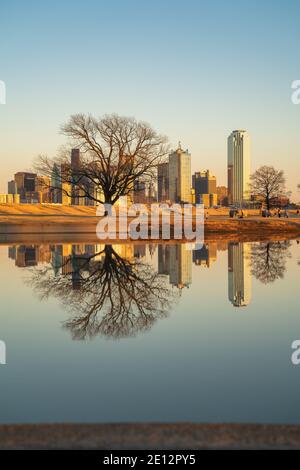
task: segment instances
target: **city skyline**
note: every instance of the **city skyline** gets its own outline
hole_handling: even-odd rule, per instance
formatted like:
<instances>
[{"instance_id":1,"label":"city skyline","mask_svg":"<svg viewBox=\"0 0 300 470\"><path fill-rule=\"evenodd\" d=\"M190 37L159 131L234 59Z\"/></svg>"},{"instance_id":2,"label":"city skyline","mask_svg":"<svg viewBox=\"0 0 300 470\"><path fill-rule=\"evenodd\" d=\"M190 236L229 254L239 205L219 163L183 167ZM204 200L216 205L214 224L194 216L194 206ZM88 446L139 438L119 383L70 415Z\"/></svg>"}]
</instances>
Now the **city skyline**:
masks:
<instances>
[{"instance_id":1,"label":"city skyline","mask_svg":"<svg viewBox=\"0 0 300 470\"><path fill-rule=\"evenodd\" d=\"M209 169L197 171L191 175L191 155L187 149L183 150L179 141L177 149L169 153L167 158L154 165L151 179L147 181L147 175L141 173L133 178L126 188L120 187L110 197L118 196L114 202L118 203L119 197L126 195L128 204L137 203L147 204L156 203L204 204L204 208L217 208L221 206L263 209L266 203L262 190L258 193L251 187L250 166L251 159L250 142L250 136L246 130L235 130L228 136L227 170L227 187L218 185L216 178ZM95 160L86 163L84 153L78 148L72 148L60 162L55 160L48 161L44 167L44 161L36 173L18 171L7 185L7 193L0 194L0 203L10 204L17 203L38 204L45 203L49 204L95 206L104 203L106 197L102 181L98 174L103 174L103 170L98 167L100 163ZM290 194L283 186L273 193L268 204L282 208L293 202L290 198ZM112 164L111 169L117 168Z\"/></svg>"},{"instance_id":2,"label":"city skyline","mask_svg":"<svg viewBox=\"0 0 300 470\"><path fill-rule=\"evenodd\" d=\"M299 75L296 45L299 41L298 15L300 4L290 0L287 8L282 9L280 1L252 2L239 3L239 16L248 20L237 25L232 12L237 3L216 1L208 5L190 1L188 8L175 1L172 5L156 3L142 7L135 1L115 2L115 8L102 2L89 1L85 8L75 2L71 7L54 2L41 8L37 2L11 2L2 7L1 42L1 80L5 81L7 92L6 104L0 106L1 133L0 159L3 163L0 179L0 193L6 192L7 181L20 169L30 170L35 156L43 152L52 156L66 140L57 131L70 114L83 111L99 115L114 112L147 121L155 128L168 136L172 146L180 139L192 155L192 173L209 166L222 186L226 184L226 139L232 129L245 128L252 137L251 172L265 163L284 170L294 201L299 199L297 170L300 144L299 127L300 107L291 102L291 84ZM16 32L12 40L5 41L13 20ZM186 35L175 35L173 31L184 26ZM94 27L99 17L103 20L101 29ZM73 31L80 31L84 40L77 39ZM92 74L89 66L92 60L94 69ZM53 36L53 23L57 32ZM153 37L153 23L156 33Z\"/></svg>"}]
</instances>

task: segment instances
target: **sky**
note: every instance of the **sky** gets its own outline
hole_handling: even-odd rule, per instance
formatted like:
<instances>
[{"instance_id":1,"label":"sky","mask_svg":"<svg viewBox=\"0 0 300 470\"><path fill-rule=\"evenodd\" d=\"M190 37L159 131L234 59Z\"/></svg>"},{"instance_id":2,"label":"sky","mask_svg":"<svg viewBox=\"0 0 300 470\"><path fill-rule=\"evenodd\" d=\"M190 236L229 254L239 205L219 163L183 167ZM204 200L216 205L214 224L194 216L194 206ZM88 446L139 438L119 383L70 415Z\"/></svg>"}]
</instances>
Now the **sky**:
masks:
<instances>
[{"instance_id":1,"label":"sky","mask_svg":"<svg viewBox=\"0 0 300 470\"><path fill-rule=\"evenodd\" d=\"M299 171L300 143L300 105L292 104L292 82L300 78L300 0L184 0L154 0L147 2L136 0L70 0L34 1L0 0L0 79L6 83L6 105L0 104L0 192L7 192L7 182L16 171L29 170L37 154L55 155L59 147L66 142L58 130L71 114L83 112L98 116L115 113L146 121L159 132L168 136L171 146L176 149L179 140L192 153L192 172L208 168L216 175L218 185L226 185L227 138L233 129L247 129L251 138L251 171L266 163L285 171L288 189L292 191L294 200L300 200L297 185L300 181Z\"/></svg>"}]
</instances>

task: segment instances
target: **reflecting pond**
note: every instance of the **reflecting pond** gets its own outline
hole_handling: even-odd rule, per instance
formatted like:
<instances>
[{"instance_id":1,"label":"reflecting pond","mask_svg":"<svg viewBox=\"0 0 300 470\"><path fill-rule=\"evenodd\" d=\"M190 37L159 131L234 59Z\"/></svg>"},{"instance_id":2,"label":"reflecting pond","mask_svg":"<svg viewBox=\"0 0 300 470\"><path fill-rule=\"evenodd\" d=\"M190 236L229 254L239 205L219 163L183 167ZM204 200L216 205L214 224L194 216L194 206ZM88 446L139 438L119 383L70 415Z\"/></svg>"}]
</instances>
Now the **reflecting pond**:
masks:
<instances>
[{"instance_id":1,"label":"reflecting pond","mask_svg":"<svg viewBox=\"0 0 300 470\"><path fill-rule=\"evenodd\" d=\"M200 249L181 243L150 244L132 243L107 245L78 242L66 244L55 243L9 244L0 246L1 306L0 339L6 342L7 365L0 365L1 398L0 407L0 421L4 423L17 422L135 422L156 421L300 423L300 411L298 393L300 382L300 367L292 363L292 342L300 337L299 295L300 245L296 240L272 240L261 242L233 242L222 240L208 242Z\"/></svg>"}]
</instances>

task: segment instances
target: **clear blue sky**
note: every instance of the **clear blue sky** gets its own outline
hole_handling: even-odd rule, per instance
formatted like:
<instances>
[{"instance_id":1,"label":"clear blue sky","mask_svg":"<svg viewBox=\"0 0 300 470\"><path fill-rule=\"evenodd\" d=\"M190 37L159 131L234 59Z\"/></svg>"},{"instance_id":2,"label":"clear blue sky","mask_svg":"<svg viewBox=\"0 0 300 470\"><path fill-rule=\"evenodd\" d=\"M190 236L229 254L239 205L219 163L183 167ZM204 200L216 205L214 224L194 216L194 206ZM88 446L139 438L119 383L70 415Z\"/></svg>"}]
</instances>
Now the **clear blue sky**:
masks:
<instances>
[{"instance_id":1,"label":"clear blue sky","mask_svg":"<svg viewBox=\"0 0 300 470\"><path fill-rule=\"evenodd\" d=\"M0 192L6 192L6 182L16 171L30 168L33 158L41 152L52 156L65 139L58 133L59 127L72 113L87 112L97 115L114 112L148 121L155 128L168 136L173 146L179 141L192 152L192 170L209 168L216 174L219 184L226 184L226 138L233 129L242 128L249 130L252 142L252 170L263 164L271 164L286 171L288 185L298 200L296 185L300 180L300 105L293 105L290 98L292 81L300 78L300 0L249 0L187 1L165 0L144 2L140 0L34 1L0 0L0 79L5 81L7 89L7 105L0 105L0 159L1 163Z\"/></svg>"}]
</instances>

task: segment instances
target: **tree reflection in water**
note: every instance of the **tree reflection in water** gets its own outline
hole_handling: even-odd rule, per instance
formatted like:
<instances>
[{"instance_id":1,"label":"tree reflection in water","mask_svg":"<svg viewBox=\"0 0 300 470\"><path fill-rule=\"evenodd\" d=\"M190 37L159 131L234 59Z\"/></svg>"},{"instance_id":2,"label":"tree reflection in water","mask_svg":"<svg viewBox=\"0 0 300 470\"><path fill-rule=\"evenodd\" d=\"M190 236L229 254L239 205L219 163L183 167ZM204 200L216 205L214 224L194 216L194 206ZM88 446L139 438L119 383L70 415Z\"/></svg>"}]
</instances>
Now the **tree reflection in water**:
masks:
<instances>
[{"instance_id":1,"label":"tree reflection in water","mask_svg":"<svg viewBox=\"0 0 300 470\"><path fill-rule=\"evenodd\" d=\"M133 336L140 332L150 329L157 319L167 316L171 306L177 295L175 291L171 289L164 276L159 275L148 262L132 257L128 259L119 255L112 245L105 245L101 251L91 254L86 253L82 255L72 254L63 258L59 275L53 276L53 268L49 265L39 268L33 268L30 283L43 301L51 297L58 298L66 309L71 312L71 316L64 326L70 330L74 339L83 339L101 335L117 339L124 337Z\"/></svg>"},{"instance_id":2,"label":"tree reflection in water","mask_svg":"<svg viewBox=\"0 0 300 470\"><path fill-rule=\"evenodd\" d=\"M265 284L273 282L277 279L283 278L286 268L286 264L287 258L291 256L289 250L291 245L290 241L278 241L274 242L268 241L259 243L252 246L251 258L252 274L260 281Z\"/></svg>"}]
</instances>

